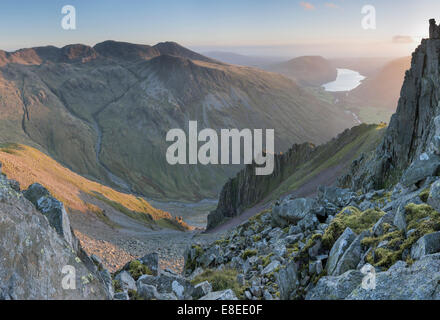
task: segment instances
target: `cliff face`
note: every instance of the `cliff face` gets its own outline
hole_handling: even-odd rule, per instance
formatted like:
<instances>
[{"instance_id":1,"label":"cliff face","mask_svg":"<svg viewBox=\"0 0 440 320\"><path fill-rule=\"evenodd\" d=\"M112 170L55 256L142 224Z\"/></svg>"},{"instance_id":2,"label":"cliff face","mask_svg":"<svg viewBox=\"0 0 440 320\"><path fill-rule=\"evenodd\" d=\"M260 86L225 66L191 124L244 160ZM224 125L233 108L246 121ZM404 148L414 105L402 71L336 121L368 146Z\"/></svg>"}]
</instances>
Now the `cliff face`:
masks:
<instances>
[{"instance_id":1,"label":"cliff face","mask_svg":"<svg viewBox=\"0 0 440 320\"><path fill-rule=\"evenodd\" d=\"M439 75L440 39L431 38L425 39L412 55L411 69L406 73L396 113L393 115L383 141L377 149L375 154L371 158L365 157L353 165L350 180L350 187L357 189L362 188L366 190L385 187L392 185L401 177L404 171L414 160L419 159L423 153L439 154L440 140L439 131L440 117L440 79Z\"/></svg>"},{"instance_id":2,"label":"cliff face","mask_svg":"<svg viewBox=\"0 0 440 320\"><path fill-rule=\"evenodd\" d=\"M255 164L249 165L239 172L235 178L229 180L224 186L220 194L219 200L219 204L216 210L210 213L208 217L208 224L207 228L210 229L221 223L224 219L234 217L240 215L246 208L257 203L265 198L275 187L292 174L296 167L309 160L315 148L312 144L294 145L286 154L277 154L274 159L275 162L273 174L265 176L259 176L255 175Z\"/></svg>"},{"instance_id":3,"label":"cliff face","mask_svg":"<svg viewBox=\"0 0 440 320\"><path fill-rule=\"evenodd\" d=\"M208 215L208 231L226 220L240 215L247 209L265 200L272 200L293 192L303 186L308 185L309 192L301 196L308 196L314 194L319 184L330 185L336 182L338 176L344 173L351 163L360 153L374 150L383 136L382 128L375 125L360 125L344 132L326 144L316 147L311 144L294 145L287 153L275 155L275 164L273 174L266 176L255 176L255 165L249 165L237 174L235 178L229 180L224 186L221 192L217 209Z\"/></svg>"}]
</instances>

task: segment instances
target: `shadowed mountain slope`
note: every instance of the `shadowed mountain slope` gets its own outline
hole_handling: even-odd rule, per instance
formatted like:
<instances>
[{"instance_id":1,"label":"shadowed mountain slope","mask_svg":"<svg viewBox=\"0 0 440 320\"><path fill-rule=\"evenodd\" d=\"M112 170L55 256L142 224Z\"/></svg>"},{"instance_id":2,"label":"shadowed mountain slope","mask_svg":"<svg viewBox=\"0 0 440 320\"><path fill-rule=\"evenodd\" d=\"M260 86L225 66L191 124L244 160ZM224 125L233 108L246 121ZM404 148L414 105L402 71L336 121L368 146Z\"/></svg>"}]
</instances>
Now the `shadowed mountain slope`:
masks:
<instances>
[{"instance_id":1,"label":"shadowed mountain slope","mask_svg":"<svg viewBox=\"0 0 440 320\"><path fill-rule=\"evenodd\" d=\"M205 57L171 42L162 43L152 46L106 41L95 46L71 45L60 49L53 47L25 49L10 53L0 51L0 141L24 143L38 148L81 175L93 178L119 189L162 199L186 199L191 200L217 196L220 186L241 167L227 166L169 166L164 158L169 143L165 142L166 133L173 128L187 129L189 120L198 120L199 130L206 128L220 129L225 128L275 128L276 150L287 150L292 143L309 141L320 144L355 123L352 116L304 91L294 82L282 76L252 68L227 65Z\"/></svg>"},{"instance_id":2,"label":"shadowed mountain slope","mask_svg":"<svg viewBox=\"0 0 440 320\"><path fill-rule=\"evenodd\" d=\"M303 56L305 57L300 57L281 63L272 65L265 68L267 70L279 73L287 77L296 81L302 85L309 86L320 86L324 84L335 80L337 76L337 71L331 62L320 56Z\"/></svg>"}]
</instances>

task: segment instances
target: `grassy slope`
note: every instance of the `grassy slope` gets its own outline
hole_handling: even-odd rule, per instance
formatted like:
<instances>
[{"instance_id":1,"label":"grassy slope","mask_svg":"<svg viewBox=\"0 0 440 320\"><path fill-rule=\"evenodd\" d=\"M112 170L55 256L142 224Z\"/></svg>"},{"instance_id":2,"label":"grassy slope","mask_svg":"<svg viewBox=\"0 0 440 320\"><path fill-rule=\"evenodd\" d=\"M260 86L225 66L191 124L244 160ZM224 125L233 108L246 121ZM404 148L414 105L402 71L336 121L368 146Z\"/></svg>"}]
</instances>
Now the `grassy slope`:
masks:
<instances>
[{"instance_id":1,"label":"grassy slope","mask_svg":"<svg viewBox=\"0 0 440 320\"><path fill-rule=\"evenodd\" d=\"M377 126L374 125L365 127L355 139L346 144L345 141L335 140L321 147L321 150L314 156L312 160L306 163L295 171L295 173L288 178L273 191L269 197L272 201L273 200L288 192L292 192L300 187L325 170L338 165L346 163L348 165L363 153L370 151L377 146L384 133L384 125Z\"/></svg>"},{"instance_id":2,"label":"grassy slope","mask_svg":"<svg viewBox=\"0 0 440 320\"><path fill-rule=\"evenodd\" d=\"M152 207L148 202L141 198L131 195L119 192L95 182L89 180L75 173L64 167L48 156L37 150L29 146L14 144L2 144L0 147L0 161L3 166L3 171L9 178L19 181L22 189L26 189L30 185L37 182L45 186L52 194L55 197L64 203L68 209L85 213L92 213L101 218L105 218L101 209L97 206L87 202L82 199L81 194L88 194L102 201L111 206L115 209L137 220L151 224L177 229L185 229L185 224L174 219L170 213Z\"/></svg>"}]
</instances>

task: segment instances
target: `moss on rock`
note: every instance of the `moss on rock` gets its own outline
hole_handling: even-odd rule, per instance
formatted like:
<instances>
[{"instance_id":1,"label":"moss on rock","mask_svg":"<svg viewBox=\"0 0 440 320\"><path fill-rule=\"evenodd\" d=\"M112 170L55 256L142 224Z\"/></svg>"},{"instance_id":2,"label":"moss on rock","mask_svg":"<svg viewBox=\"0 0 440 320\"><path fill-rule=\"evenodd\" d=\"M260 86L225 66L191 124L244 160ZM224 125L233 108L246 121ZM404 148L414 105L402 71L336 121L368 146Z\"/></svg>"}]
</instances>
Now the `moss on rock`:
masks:
<instances>
[{"instance_id":1,"label":"moss on rock","mask_svg":"<svg viewBox=\"0 0 440 320\"><path fill-rule=\"evenodd\" d=\"M391 232L389 227L388 230L389 232L379 237L371 237L363 239L362 245L373 248L367 256L366 261L375 266L387 269L400 260L406 259L407 263L412 263L409 252L414 243L423 236L435 232L440 231L440 214L427 204L416 205L412 203L405 206L406 214L405 216L407 225L406 232L396 230ZM412 229L411 235L405 238L405 234ZM382 242L382 247L378 247ZM403 256L405 252L407 255Z\"/></svg>"},{"instance_id":2,"label":"moss on rock","mask_svg":"<svg viewBox=\"0 0 440 320\"><path fill-rule=\"evenodd\" d=\"M363 212L356 208L351 206L345 208L339 213L335 217L326 230L322 239L323 243L326 248L330 249L336 241L342 234L345 230L348 227L358 234L373 227L376 222L385 214L383 211L376 209L369 209Z\"/></svg>"},{"instance_id":3,"label":"moss on rock","mask_svg":"<svg viewBox=\"0 0 440 320\"><path fill-rule=\"evenodd\" d=\"M153 273L148 267L144 265L138 260L134 260L130 262L128 272L129 270L129 272L135 281L136 281L143 275L153 275Z\"/></svg>"},{"instance_id":4,"label":"moss on rock","mask_svg":"<svg viewBox=\"0 0 440 320\"><path fill-rule=\"evenodd\" d=\"M233 290L238 298L243 298L244 291L246 290L246 286L240 286L237 281L238 272L232 269L216 270L208 269L201 274L196 277L191 283L194 285L207 281L211 284L213 291L220 291L229 289Z\"/></svg>"}]
</instances>

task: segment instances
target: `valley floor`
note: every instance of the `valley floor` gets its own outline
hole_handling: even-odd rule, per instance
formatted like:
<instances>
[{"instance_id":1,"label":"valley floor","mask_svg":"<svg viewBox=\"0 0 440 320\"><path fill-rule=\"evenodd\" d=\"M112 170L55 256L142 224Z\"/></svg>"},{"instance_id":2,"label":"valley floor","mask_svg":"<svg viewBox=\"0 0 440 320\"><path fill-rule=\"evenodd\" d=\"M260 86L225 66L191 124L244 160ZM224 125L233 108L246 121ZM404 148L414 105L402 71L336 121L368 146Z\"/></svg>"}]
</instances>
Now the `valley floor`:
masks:
<instances>
[{"instance_id":1,"label":"valley floor","mask_svg":"<svg viewBox=\"0 0 440 320\"><path fill-rule=\"evenodd\" d=\"M100 257L103 263L110 272L114 272L122 268L127 262L152 252L158 252L160 260L160 268L169 269L179 273L183 271L184 261L183 255L186 248L195 242L208 243L218 238L219 234L204 234L199 230L183 232L169 229L154 230L138 221L131 218L107 205L105 212L111 223L105 223L93 216L80 213L72 213L70 217L75 233L80 240L83 247L89 255L94 254ZM203 201L197 204L184 204L180 203L168 204L166 209L171 211L175 215L180 215L187 219L190 209L194 213L189 220L195 222L195 227L201 227L206 224L206 217L213 204L209 201Z\"/></svg>"}]
</instances>

